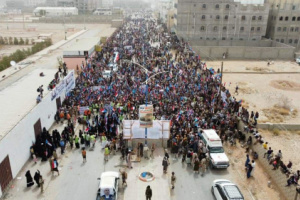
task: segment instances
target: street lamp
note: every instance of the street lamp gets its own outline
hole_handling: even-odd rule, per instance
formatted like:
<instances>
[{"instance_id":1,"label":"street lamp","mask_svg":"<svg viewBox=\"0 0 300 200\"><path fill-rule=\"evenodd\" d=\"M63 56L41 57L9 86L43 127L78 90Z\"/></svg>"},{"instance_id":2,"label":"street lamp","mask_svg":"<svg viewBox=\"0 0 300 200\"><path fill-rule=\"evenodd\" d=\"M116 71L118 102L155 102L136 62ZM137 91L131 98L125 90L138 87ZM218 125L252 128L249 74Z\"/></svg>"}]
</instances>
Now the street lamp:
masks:
<instances>
[{"instance_id":1,"label":"street lamp","mask_svg":"<svg viewBox=\"0 0 300 200\"><path fill-rule=\"evenodd\" d=\"M143 66L137 63L133 62L129 60L124 59L123 61L130 62L140 67L145 70L146 74L146 81L142 83L146 83L146 88L145 103L146 108L148 104L148 81L157 75L160 74L169 72L170 71L165 71L156 73L152 75L149 78L148 75L149 70L148 70ZM147 145L147 128L145 128L145 145Z\"/></svg>"}]
</instances>

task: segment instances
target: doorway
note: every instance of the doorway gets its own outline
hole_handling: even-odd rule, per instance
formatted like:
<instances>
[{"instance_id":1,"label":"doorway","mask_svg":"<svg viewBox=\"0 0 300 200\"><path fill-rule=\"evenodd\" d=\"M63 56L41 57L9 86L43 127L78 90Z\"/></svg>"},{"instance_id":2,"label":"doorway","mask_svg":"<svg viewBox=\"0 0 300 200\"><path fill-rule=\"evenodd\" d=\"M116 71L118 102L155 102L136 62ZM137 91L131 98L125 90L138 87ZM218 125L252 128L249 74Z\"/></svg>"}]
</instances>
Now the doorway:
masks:
<instances>
[{"instance_id":1,"label":"doorway","mask_svg":"<svg viewBox=\"0 0 300 200\"><path fill-rule=\"evenodd\" d=\"M42 128L40 119L38 119L36 123L35 122L34 127L35 139L37 139L38 135L40 135L42 131Z\"/></svg>"},{"instance_id":2,"label":"doorway","mask_svg":"<svg viewBox=\"0 0 300 200\"><path fill-rule=\"evenodd\" d=\"M2 193L7 188L9 184L12 180L13 179L11 169L10 162L8 154L0 164L0 180Z\"/></svg>"}]
</instances>

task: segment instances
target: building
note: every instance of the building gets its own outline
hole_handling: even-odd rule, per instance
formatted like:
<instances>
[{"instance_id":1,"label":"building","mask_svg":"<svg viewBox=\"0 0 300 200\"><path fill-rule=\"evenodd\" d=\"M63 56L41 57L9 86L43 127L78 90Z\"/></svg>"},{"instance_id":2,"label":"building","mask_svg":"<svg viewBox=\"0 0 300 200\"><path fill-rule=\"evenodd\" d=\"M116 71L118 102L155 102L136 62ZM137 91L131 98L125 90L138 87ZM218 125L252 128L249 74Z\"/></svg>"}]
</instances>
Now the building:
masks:
<instances>
[{"instance_id":1,"label":"building","mask_svg":"<svg viewBox=\"0 0 300 200\"><path fill-rule=\"evenodd\" d=\"M34 9L33 14L35 16L52 16L50 17L59 16L63 16L78 15L78 9L74 7L38 7Z\"/></svg>"},{"instance_id":2,"label":"building","mask_svg":"<svg viewBox=\"0 0 300 200\"><path fill-rule=\"evenodd\" d=\"M267 37L273 40L293 46L299 51L300 45L299 43L300 39L300 34L299 30L300 26L300 1L294 1L288 0L286 1L270 0L270 9L268 25L267 30Z\"/></svg>"},{"instance_id":3,"label":"building","mask_svg":"<svg viewBox=\"0 0 300 200\"><path fill-rule=\"evenodd\" d=\"M266 33L269 11L269 4L264 2L264 0L226 0L222 1L216 0L178 0L178 3L174 3L177 10L174 15L175 19L174 21L177 35L190 40L260 40Z\"/></svg>"},{"instance_id":4,"label":"building","mask_svg":"<svg viewBox=\"0 0 300 200\"><path fill-rule=\"evenodd\" d=\"M114 4L114 1L112 0L102 0L102 7L105 8L112 8Z\"/></svg>"},{"instance_id":5,"label":"building","mask_svg":"<svg viewBox=\"0 0 300 200\"><path fill-rule=\"evenodd\" d=\"M58 0L57 2L57 6L60 7L74 7L74 0Z\"/></svg>"},{"instance_id":6,"label":"building","mask_svg":"<svg viewBox=\"0 0 300 200\"><path fill-rule=\"evenodd\" d=\"M24 1L20 0L8 0L10 1L6 1L6 7L9 9L20 9L24 8Z\"/></svg>"},{"instance_id":7,"label":"building","mask_svg":"<svg viewBox=\"0 0 300 200\"><path fill-rule=\"evenodd\" d=\"M76 43L75 43L71 46L67 47L63 52L63 59L64 61L67 65L69 69L76 69L77 65L80 67L83 61L84 63L86 56L89 57L93 54L95 50L95 46L100 44L100 37L90 37L92 38L88 38L76 39Z\"/></svg>"},{"instance_id":8,"label":"building","mask_svg":"<svg viewBox=\"0 0 300 200\"><path fill-rule=\"evenodd\" d=\"M170 10L174 7L173 1L171 0L159 0L158 3L157 8L159 11L159 19L160 19L162 23L166 23L166 25L169 21L169 14L168 14Z\"/></svg>"},{"instance_id":9,"label":"building","mask_svg":"<svg viewBox=\"0 0 300 200\"><path fill-rule=\"evenodd\" d=\"M35 7L40 5L44 5L46 2L46 0L26 0L25 2L25 6L28 7Z\"/></svg>"},{"instance_id":10,"label":"building","mask_svg":"<svg viewBox=\"0 0 300 200\"><path fill-rule=\"evenodd\" d=\"M74 0L74 6L78 8L79 12L80 13L84 14L88 13L92 13L92 11L93 11L97 8L101 6L101 0Z\"/></svg>"},{"instance_id":11,"label":"building","mask_svg":"<svg viewBox=\"0 0 300 200\"><path fill-rule=\"evenodd\" d=\"M71 89L75 87L75 78L74 71L69 72L65 79L72 80L67 83L66 81L61 82L55 87L60 89L58 90L54 89L51 91L47 89L48 84L57 76L58 76L57 69L41 69L37 69L27 74L12 85L0 91L1 98L0 99L0 108L1 112L0 121L0 174L0 198L11 182L16 176L30 157L30 153L29 149L40 134L44 126L48 130L52 125L54 121L54 115L64 99L68 89ZM43 99L40 103L36 104L36 98L38 94L37 89L40 85L44 85ZM41 71L47 76L40 77Z\"/></svg>"}]
</instances>

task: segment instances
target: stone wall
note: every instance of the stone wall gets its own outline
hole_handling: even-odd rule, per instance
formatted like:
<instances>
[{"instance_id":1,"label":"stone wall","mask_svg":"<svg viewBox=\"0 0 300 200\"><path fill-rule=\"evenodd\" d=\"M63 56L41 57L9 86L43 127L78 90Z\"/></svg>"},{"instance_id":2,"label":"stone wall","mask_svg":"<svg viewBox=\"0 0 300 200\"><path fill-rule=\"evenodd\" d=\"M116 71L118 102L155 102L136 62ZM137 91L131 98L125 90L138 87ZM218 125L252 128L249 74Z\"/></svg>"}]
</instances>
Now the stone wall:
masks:
<instances>
[{"instance_id":1,"label":"stone wall","mask_svg":"<svg viewBox=\"0 0 300 200\"><path fill-rule=\"evenodd\" d=\"M271 184L275 185L279 189L280 193L284 196L286 200L291 200L295 198L296 194L296 187L293 185L286 187L285 186L287 183L287 176L280 171L280 169L274 170L272 165L269 165L267 158L263 158L264 154L266 151L262 146L261 144L257 143L256 145L252 145L251 147L252 151L256 151L257 152L259 156L258 161L264 169L264 170L271 178ZM239 124L239 129L243 131L244 125L244 124L241 120ZM250 135L254 136L250 133L246 134L247 139Z\"/></svg>"},{"instance_id":2,"label":"stone wall","mask_svg":"<svg viewBox=\"0 0 300 200\"><path fill-rule=\"evenodd\" d=\"M256 126L260 129L271 130L277 129L282 130L288 130L293 131L300 130L300 124L275 124L269 123L265 123L263 124L259 124Z\"/></svg>"}]
</instances>

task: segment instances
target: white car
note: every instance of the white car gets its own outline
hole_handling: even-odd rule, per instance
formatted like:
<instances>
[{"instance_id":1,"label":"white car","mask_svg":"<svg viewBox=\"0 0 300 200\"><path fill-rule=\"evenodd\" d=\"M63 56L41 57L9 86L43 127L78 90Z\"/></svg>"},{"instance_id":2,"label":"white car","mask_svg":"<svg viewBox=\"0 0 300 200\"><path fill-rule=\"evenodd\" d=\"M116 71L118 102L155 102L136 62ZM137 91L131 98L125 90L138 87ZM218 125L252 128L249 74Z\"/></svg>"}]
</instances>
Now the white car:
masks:
<instances>
[{"instance_id":1,"label":"white car","mask_svg":"<svg viewBox=\"0 0 300 200\"><path fill-rule=\"evenodd\" d=\"M119 180L119 176L120 176L119 172L107 171L109 172L103 172L101 175L99 186L97 193L97 197L96 200L100 200L104 198L101 197L107 197L104 199L117 200L118 188Z\"/></svg>"},{"instance_id":2,"label":"white car","mask_svg":"<svg viewBox=\"0 0 300 200\"><path fill-rule=\"evenodd\" d=\"M296 58L296 63L299 64L300 64L300 57Z\"/></svg>"},{"instance_id":3,"label":"white car","mask_svg":"<svg viewBox=\"0 0 300 200\"><path fill-rule=\"evenodd\" d=\"M211 191L216 200L244 200L244 198L242 194L237 185L236 185L230 181L225 179L216 179L218 180L214 180L212 184Z\"/></svg>"}]
</instances>

